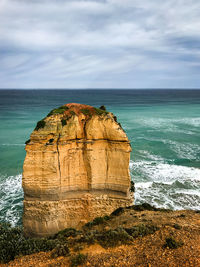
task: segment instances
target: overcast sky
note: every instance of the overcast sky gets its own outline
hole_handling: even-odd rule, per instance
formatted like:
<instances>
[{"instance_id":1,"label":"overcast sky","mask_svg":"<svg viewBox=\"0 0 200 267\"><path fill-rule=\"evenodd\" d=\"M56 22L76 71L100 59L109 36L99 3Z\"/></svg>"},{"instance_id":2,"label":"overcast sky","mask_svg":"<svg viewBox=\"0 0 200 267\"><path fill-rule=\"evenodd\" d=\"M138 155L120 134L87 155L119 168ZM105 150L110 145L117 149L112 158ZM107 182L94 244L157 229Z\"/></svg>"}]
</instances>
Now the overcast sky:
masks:
<instances>
[{"instance_id":1,"label":"overcast sky","mask_svg":"<svg viewBox=\"0 0 200 267\"><path fill-rule=\"evenodd\" d=\"M200 88L200 0L193 0L101 0L97 1L65 0L0 0L0 88Z\"/></svg>"}]
</instances>

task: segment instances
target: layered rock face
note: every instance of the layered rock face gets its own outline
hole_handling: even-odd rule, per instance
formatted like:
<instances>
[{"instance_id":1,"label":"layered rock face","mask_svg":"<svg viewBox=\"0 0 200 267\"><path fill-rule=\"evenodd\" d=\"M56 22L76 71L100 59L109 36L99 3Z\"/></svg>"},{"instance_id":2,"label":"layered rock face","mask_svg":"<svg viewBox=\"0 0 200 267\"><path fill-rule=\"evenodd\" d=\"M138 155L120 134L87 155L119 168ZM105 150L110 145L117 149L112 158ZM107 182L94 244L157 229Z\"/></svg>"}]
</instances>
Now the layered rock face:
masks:
<instances>
[{"instance_id":1,"label":"layered rock face","mask_svg":"<svg viewBox=\"0 0 200 267\"><path fill-rule=\"evenodd\" d=\"M133 200L129 190L130 186L129 161L131 149L129 141L125 133L113 114L101 109L97 109L91 106L72 103L51 111L43 120L38 123L29 140L26 144L26 155L23 168L24 210L23 220L24 230L27 235L43 236L52 234L68 227L79 227L98 216L103 216L110 213L118 207L128 206L132 204Z\"/></svg>"}]
</instances>

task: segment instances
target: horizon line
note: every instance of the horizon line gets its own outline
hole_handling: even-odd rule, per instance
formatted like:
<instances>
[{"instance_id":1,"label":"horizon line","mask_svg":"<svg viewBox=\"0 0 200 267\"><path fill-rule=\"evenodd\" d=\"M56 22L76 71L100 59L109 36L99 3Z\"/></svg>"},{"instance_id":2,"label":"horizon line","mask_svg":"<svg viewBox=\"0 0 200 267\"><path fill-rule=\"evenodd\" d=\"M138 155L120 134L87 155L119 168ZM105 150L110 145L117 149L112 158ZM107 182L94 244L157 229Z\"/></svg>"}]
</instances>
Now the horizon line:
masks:
<instances>
[{"instance_id":1,"label":"horizon line","mask_svg":"<svg viewBox=\"0 0 200 267\"><path fill-rule=\"evenodd\" d=\"M200 90L200 88L125 88L121 87L123 88L0 88L0 90Z\"/></svg>"}]
</instances>

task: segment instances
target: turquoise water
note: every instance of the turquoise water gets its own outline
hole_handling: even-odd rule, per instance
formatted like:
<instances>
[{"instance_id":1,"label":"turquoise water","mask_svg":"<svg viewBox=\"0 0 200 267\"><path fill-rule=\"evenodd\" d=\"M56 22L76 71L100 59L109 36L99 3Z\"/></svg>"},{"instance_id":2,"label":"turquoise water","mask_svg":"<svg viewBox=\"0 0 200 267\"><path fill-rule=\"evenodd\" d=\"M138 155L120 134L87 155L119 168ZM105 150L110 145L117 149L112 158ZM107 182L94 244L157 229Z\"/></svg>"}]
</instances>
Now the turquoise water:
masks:
<instances>
[{"instance_id":1,"label":"turquoise water","mask_svg":"<svg viewBox=\"0 0 200 267\"><path fill-rule=\"evenodd\" d=\"M0 90L0 205L0 221L9 221L15 224L21 224L23 194L21 183L23 161L25 156L24 143L29 137L37 121L44 117L52 109L63 104L73 102L83 103L98 106L104 104L110 112L115 113L130 139L133 151L131 155L130 168L131 176L136 185L135 203L147 202L158 207L162 207L174 209L200 209L200 90L26 90Z\"/></svg>"}]
</instances>

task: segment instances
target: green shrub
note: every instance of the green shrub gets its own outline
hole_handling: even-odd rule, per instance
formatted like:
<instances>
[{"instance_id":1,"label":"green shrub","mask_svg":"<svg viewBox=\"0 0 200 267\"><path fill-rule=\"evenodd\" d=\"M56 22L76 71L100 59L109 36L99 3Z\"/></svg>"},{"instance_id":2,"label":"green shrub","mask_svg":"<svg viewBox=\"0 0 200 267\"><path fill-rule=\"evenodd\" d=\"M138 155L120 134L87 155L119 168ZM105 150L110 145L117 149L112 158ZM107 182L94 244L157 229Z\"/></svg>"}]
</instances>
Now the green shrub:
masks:
<instances>
[{"instance_id":1,"label":"green shrub","mask_svg":"<svg viewBox=\"0 0 200 267\"><path fill-rule=\"evenodd\" d=\"M38 239L34 238L27 238L23 235L23 231L22 228L17 227L13 228L8 224L0 224L0 262L6 263L13 259L17 256L22 255L27 255L41 251L49 251L53 249L56 245L57 240L52 240L45 238Z\"/></svg>"},{"instance_id":2,"label":"green shrub","mask_svg":"<svg viewBox=\"0 0 200 267\"><path fill-rule=\"evenodd\" d=\"M111 218L107 215L103 216L105 217L97 217L92 221L85 224L85 226L89 228L96 225L102 224L109 220Z\"/></svg>"},{"instance_id":3,"label":"green shrub","mask_svg":"<svg viewBox=\"0 0 200 267\"><path fill-rule=\"evenodd\" d=\"M80 110L84 115L88 116L91 116L90 110L88 109L82 109Z\"/></svg>"},{"instance_id":4,"label":"green shrub","mask_svg":"<svg viewBox=\"0 0 200 267\"><path fill-rule=\"evenodd\" d=\"M99 107L101 108L94 108L97 115L101 115L105 114L104 115L109 113L105 110L107 109L102 109L102 107L106 108L103 106Z\"/></svg>"},{"instance_id":5,"label":"green shrub","mask_svg":"<svg viewBox=\"0 0 200 267\"><path fill-rule=\"evenodd\" d=\"M150 234L152 234L159 229L159 228L153 225L150 225L140 224L135 226L134 226L131 228L125 228L126 232L130 235L135 238L140 236L144 236Z\"/></svg>"},{"instance_id":6,"label":"green shrub","mask_svg":"<svg viewBox=\"0 0 200 267\"><path fill-rule=\"evenodd\" d=\"M127 244L134 239L124 230L125 229L119 227L113 230L109 230L100 234L97 238L98 243L103 247L108 248L108 247L112 247L123 244Z\"/></svg>"},{"instance_id":7,"label":"green shrub","mask_svg":"<svg viewBox=\"0 0 200 267\"><path fill-rule=\"evenodd\" d=\"M51 110L47 116L48 117L52 115L59 114L63 114L65 111L69 109L67 106L59 106L61 107Z\"/></svg>"},{"instance_id":8,"label":"green shrub","mask_svg":"<svg viewBox=\"0 0 200 267\"><path fill-rule=\"evenodd\" d=\"M118 208L111 213L111 216L118 216L122 214L125 210L125 208L121 207Z\"/></svg>"},{"instance_id":9,"label":"green shrub","mask_svg":"<svg viewBox=\"0 0 200 267\"><path fill-rule=\"evenodd\" d=\"M151 211L155 211L158 209L153 206L151 206L151 205L147 203L144 203L140 205L136 205L132 206L132 209L136 211L143 211L147 210Z\"/></svg>"},{"instance_id":10,"label":"green shrub","mask_svg":"<svg viewBox=\"0 0 200 267\"><path fill-rule=\"evenodd\" d=\"M73 111L70 111L71 116L72 115L76 115L77 114Z\"/></svg>"},{"instance_id":11,"label":"green shrub","mask_svg":"<svg viewBox=\"0 0 200 267\"><path fill-rule=\"evenodd\" d=\"M76 255L72 257L71 257L70 261L71 259L71 267L73 267L86 263L87 259L87 255L80 253Z\"/></svg>"},{"instance_id":12,"label":"green shrub","mask_svg":"<svg viewBox=\"0 0 200 267\"><path fill-rule=\"evenodd\" d=\"M171 249L175 249L179 247L183 246L183 242L181 241L182 242L177 242L173 237L170 237L166 238L166 243L164 244L164 248L168 248L167 247Z\"/></svg>"},{"instance_id":13,"label":"green shrub","mask_svg":"<svg viewBox=\"0 0 200 267\"><path fill-rule=\"evenodd\" d=\"M103 105L98 108L105 111L106 111L106 107Z\"/></svg>"},{"instance_id":14,"label":"green shrub","mask_svg":"<svg viewBox=\"0 0 200 267\"><path fill-rule=\"evenodd\" d=\"M46 123L44 120L39 120L41 121L38 121L36 126L34 130L38 130L37 131L41 128L44 128Z\"/></svg>"},{"instance_id":15,"label":"green shrub","mask_svg":"<svg viewBox=\"0 0 200 267\"><path fill-rule=\"evenodd\" d=\"M70 251L68 247L67 243L59 243L61 244L57 244L55 248L52 250L51 255L53 258L54 258L61 256L66 256L70 254Z\"/></svg>"},{"instance_id":16,"label":"green shrub","mask_svg":"<svg viewBox=\"0 0 200 267\"><path fill-rule=\"evenodd\" d=\"M53 236L54 239L61 239L65 238L65 239L71 236L72 237L78 236L76 235L80 232L73 228L67 228L65 229L60 231Z\"/></svg>"}]
</instances>

